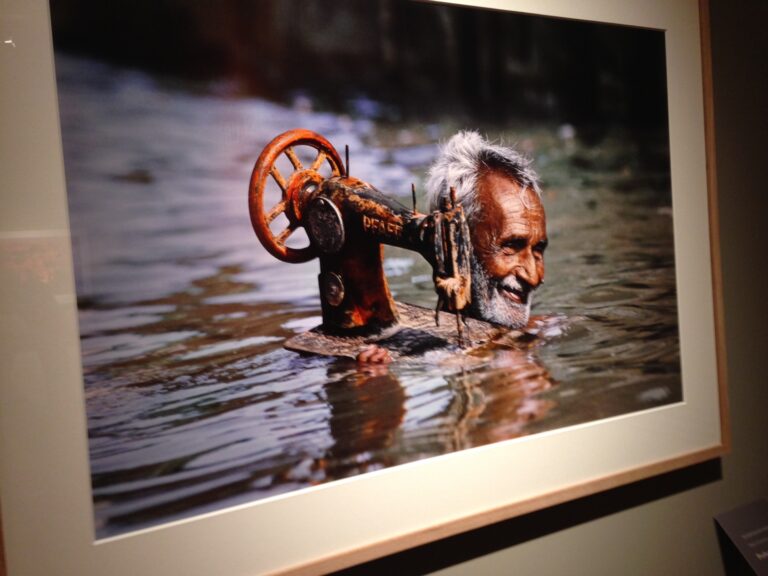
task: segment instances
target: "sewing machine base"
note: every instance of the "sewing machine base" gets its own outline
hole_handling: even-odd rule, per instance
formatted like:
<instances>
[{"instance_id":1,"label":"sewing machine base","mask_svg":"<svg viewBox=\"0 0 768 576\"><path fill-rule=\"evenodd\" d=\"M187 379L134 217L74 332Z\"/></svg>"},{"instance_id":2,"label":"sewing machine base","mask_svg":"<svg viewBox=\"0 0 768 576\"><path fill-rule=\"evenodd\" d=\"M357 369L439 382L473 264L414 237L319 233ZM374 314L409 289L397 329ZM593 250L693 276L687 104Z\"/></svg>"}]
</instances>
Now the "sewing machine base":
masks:
<instances>
[{"instance_id":1,"label":"sewing machine base","mask_svg":"<svg viewBox=\"0 0 768 576\"><path fill-rule=\"evenodd\" d=\"M284 344L285 348L296 352L355 359L362 350L373 344L386 348L393 360L422 355L431 350L440 349L459 349L457 340L456 315L440 311L440 324L436 327L435 322L434 310L400 302L395 302L400 321L396 325L375 335L367 336L341 336L325 332L321 326L288 339ZM463 331L463 344L460 349L465 352L481 347L506 332L504 329L489 323L471 318L467 318Z\"/></svg>"}]
</instances>

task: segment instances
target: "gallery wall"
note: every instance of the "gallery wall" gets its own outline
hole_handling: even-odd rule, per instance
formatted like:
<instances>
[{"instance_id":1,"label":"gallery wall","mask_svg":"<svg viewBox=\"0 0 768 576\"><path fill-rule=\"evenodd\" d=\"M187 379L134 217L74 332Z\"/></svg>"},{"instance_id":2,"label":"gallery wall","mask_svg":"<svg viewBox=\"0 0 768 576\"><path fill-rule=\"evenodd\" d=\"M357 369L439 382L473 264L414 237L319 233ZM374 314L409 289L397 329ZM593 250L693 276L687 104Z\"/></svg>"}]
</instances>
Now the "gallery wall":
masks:
<instances>
[{"instance_id":1,"label":"gallery wall","mask_svg":"<svg viewBox=\"0 0 768 576\"><path fill-rule=\"evenodd\" d=\"M724 458L481 529L349 569L339 574L439 574L443 576L513 574L517 576L550 574L631 575L714 575L725 574L713 519L714 515L768 495L768 378L765 372L765 351L768 347L768 273L766 267L768 200L768 161L765 139L768 129L768 37L763 29L768 19L768 4L762 0L712 0L711 25L718 191L732 444L732 451Z\"/></svg>"},{"instance_id":2,"label":"gallery wall","mask_svg":"<svg viewBox=\"0 0 768 576\"><path fill-rule=\"evenodd\" d=\"M716 154L719 190L720 246L722 252L732 451L720 459L564 504L407 551L341 572L348 576L359 574L522 575L574 574L609 575L674 574L719 575L724 573L712 516L758 498L768 498L768 379L762 371L768 340L768 302L768 274L765 269L768 233L762 219L768 214L768 201L764 183L768 178L764 136L768 131L768 64L768 37L763 28L768 19L768 4L763 0L713 0L711 16L714 70L716 125Z\"/></svg>"}]
</instances>

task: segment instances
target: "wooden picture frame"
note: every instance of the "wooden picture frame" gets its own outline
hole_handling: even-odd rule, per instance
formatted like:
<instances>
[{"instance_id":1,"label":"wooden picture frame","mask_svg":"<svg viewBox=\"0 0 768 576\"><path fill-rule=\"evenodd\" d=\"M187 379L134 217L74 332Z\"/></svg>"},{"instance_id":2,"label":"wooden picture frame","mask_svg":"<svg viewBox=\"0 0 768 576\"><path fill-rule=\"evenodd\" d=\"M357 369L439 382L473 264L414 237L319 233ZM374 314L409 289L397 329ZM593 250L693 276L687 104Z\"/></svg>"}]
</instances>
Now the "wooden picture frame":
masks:
<instances>
[{"instance_id":1,"label":"wooden picture frame","mask_svg":"<svg viewBox=\"0 0 768 576\"><path fill-rule=\"evenodd\" d=\"M247 573L300 574L331 571L539 509L720 456L729 449L722 300L715 180L712 97L706 0L668 3L661 0L589 1L576 4L563 0L476 0L457 4L665 30L666 37L669 120L681 352L684 398L682 402L427 459L110 538L95 540L74 284L48 7L46 2L14 0L0 8L2 81L0 91L3 209L0 226L0 330L2 344L0 414L2 524L7 575L28 576L68 573L90 576L99 574L230 575ZM21 274L44 274L53 267L52 280L39 289L16 281ZM43 267L20 269L10 254L21 251Z\"/></svg>"}]
</instances>

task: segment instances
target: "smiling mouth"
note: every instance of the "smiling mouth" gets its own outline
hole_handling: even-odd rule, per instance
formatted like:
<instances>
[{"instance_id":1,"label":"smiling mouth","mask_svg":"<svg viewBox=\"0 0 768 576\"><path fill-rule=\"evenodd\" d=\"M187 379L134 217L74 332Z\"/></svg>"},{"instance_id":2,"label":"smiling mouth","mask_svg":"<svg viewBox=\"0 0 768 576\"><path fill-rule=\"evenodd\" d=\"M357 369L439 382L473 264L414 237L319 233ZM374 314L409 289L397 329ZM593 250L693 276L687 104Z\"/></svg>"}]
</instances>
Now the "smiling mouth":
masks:
<instances>
[{"instance_id":1,"label":"smiling mouth","mask_svg":"<svg viewBox=\"0 0 768 576\"><path fill-rule=\"evenodd\" d=\"M510 300L516 304L525 305L528 299L528 291L523 289L515 288L505 285L500 285L498 288L500 293L506 298Z\"/></svg>"}]
</instances>

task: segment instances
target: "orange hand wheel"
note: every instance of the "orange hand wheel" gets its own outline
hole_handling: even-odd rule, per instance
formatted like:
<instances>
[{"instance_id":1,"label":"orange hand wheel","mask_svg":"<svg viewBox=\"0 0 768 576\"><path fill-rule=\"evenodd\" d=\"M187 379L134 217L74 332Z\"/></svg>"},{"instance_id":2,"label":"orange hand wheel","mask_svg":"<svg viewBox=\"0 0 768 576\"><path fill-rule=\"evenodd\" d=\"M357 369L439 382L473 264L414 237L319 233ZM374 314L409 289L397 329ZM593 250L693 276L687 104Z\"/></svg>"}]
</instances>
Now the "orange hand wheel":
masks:
<instances>
[{"instance_id":1,"label":"orange hand wheel","mask_svg":"<svg viewBox=\"0 0 768 576\"><path fill-rule=\"evenodd\" d=\"M249 207L251 222L257 236L267 251L280 260L291 263L299 263L307 261L315 257L317 252L311 244L301 248L287 247L286 242L296 229L302 225L302 213L308 201L312 199L321 182L326 179L319 171L325 163L329 164L332 176L341 176L344 172L343 163L337 151L325 138L309 130L295 129L284 133L276 137L264 148L255 165L251 176L249 190ZM274 180L282 192L281 200L266 212L264 205L265 189L270 178ZM301 146L313 148L318 152L311 164L305 167L294 149ZM275 235L269 226L280 214L285 214L289 225ZM289 174L282 174L275 163L284 153L294 170Z\"/></svg>"}]
</instances>

